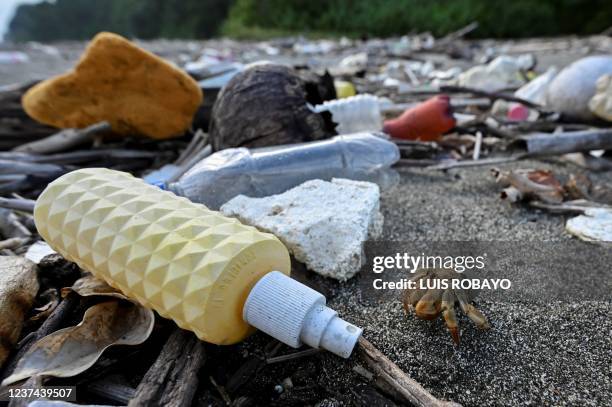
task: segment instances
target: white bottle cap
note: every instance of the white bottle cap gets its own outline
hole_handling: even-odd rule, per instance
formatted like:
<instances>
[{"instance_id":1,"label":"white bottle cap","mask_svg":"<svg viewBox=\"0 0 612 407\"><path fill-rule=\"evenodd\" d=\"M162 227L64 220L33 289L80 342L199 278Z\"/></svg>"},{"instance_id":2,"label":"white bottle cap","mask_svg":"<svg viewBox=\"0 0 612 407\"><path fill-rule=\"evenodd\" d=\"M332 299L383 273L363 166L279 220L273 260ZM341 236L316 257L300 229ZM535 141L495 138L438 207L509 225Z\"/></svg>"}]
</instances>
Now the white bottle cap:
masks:
<instances>
[{"instance_id":1,"label":"white bottle cap","mask_svg":"<svg viewBox=\"0 0 612 407\"><path fill-rule=\"evenodd\" d=\"M313 347L325 349L344 358L348 358L363 330L338 317L337 312L326 306L326 299L322 294L291 278L277 271L272 271L259 280L252 289L244 305L243 312L243 319L251 325L290 346L296 348L300 347L304 343Z\"/></svg>"}]
</instances>

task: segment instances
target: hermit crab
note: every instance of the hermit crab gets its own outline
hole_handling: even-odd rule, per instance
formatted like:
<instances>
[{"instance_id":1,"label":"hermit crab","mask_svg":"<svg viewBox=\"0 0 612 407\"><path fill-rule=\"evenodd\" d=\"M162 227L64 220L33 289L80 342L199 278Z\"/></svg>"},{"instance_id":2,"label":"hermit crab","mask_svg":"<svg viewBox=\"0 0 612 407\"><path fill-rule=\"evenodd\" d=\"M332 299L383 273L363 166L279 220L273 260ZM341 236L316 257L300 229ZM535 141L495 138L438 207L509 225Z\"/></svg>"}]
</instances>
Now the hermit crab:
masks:
<instances>
[{"instance_id":1,"label":"hermit crab","mask_svg":"<svg viewBox=\"0 0 612 407\"><path fill-rule=\"evenodd\" d=\"M432 320L442 314L448 329L455 343L459 344L460 338L458 323L456 319L455 306L457 302L464 313L481 329L486 329L490 327L486 318L474 305L470 304L472 297L471 291L460 288L453 288L452 280L460 280L464 278L463 274L457 272L451 269L444 269L431 268L427 269L420 269L416 271L410 281L415 282L404 291L402 300L406 312L413 308L417 317L426 320Z\"/></svg>"}]
</instances>

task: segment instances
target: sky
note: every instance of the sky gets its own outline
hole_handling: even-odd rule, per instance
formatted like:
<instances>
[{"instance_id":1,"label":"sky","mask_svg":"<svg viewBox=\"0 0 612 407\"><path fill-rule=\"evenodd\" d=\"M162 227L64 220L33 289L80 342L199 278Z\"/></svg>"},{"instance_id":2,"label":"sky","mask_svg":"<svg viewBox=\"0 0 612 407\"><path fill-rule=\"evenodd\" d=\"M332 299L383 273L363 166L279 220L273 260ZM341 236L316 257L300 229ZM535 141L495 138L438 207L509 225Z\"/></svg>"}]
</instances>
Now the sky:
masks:
<instances>
[{"instance_id":1,"label":"sky","mask_svg":"<svg viewBox=\"0 0 612 407\"><path fill-rule=\"evenodd\" d=\"M43 0L0 0L0 40L2 40L10 22L18 5L23 4L30 3L37 3Z\"/></svg>"}]
</instances>

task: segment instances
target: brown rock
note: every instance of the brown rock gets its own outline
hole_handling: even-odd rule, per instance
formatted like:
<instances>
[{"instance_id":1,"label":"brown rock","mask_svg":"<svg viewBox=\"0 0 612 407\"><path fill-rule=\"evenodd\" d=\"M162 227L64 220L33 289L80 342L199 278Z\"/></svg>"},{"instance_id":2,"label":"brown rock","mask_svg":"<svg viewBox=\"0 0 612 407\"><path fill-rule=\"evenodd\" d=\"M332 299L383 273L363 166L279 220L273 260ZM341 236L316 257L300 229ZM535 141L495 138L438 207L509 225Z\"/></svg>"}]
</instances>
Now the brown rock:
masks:
<instances>
[{"instance_id":1,"label":"brown rock","mask_svg":"<svg viewBox=\"0 0 612 407\"><path fill-rule=\"evenodd\" d=\"M32 306L35 297L39 288L39 284L37 278L36 265L30 261L22 257L12 256L0 256L0 367L4 363L12 348L19 338L25 317Z\"/></svg>"},{"instance_id":2,"label":"brown rock","mask_svg":"<svg viewBox=\"0 0 612 407\"><path fill-rule=\"evenodd\" d=\"M62 128L82 128L104 120L108 121L116 133L144 135L158 139L168 138L180 135L188 128L198 107L202 102L202 93L196 82L185 73L157 56L138 47L121 36L103 31L95 36L73 70L40 83L33 87L23 96L22 103L25 110L31 117L43 123Z\"/></svg>"}]
</instances>

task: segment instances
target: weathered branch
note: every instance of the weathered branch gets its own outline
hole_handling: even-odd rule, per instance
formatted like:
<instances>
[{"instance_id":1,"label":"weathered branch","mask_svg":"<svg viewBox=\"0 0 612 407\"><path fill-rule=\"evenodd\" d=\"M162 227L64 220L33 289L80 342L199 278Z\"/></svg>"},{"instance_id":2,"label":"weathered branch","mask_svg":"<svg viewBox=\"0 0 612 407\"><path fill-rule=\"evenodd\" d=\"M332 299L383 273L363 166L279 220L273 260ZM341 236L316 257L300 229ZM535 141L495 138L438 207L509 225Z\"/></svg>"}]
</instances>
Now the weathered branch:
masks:
<instances>
[{"instance_id":1,"label":"weathered branch","mask_svg":"<svg viewBox=\"0 0 612 407\"><path fill-rule=\"evenodd\" d=\"M112 128L108 122L101 122L82 129L66 129L42 139L23 144L13 149L16 152L21 152L41 154L45 154L59 152L85 143L92 140L93 136L100 132L108 131Z\"/></svg>"},{"instance_id":2,"label":"weathered branch","mask_svg":"<svg viewBox=\"0 0 612 407\"><path fill-rule=\"evenodd\" d=\"M612 129L595 129L593 130L575 131L560 133L534 133L519 137L517 141L513 144L514 147L526 151L528 155L534 156L547 155L560 155L568 153L604 149L612 149Z\"/></svg>"},{"instance_id":3,"label":"weathered branch","mask_svg":"<svg viewBox=\"0 0 612 407\"><path fill-rule=\"evenodd\" d=\"M198 386L198 371L205 361L205 355L204 344L196 338L194 334L177 328L168 339L157 359L143 378L136 391L134 398L127 405L131 407L140 406L190 406Z\"/></svg>"},{"instance_id":4,"label":"weathered branch","mask_svg":"<svg viewBox=\"0 0 612 407\"><path fill-rule=\"evenodd\" d=\"M403 371L376 348L372 343L361 337L359 341L358 351L360 355L365 361L371 370L377 375L379 379L383 379L394 391L405 399L404 401L418 407L457 407L461 405L453 402L443 401L436 398L431 394L417 382L406 375Z\"/></svg>"}]
</instances>

